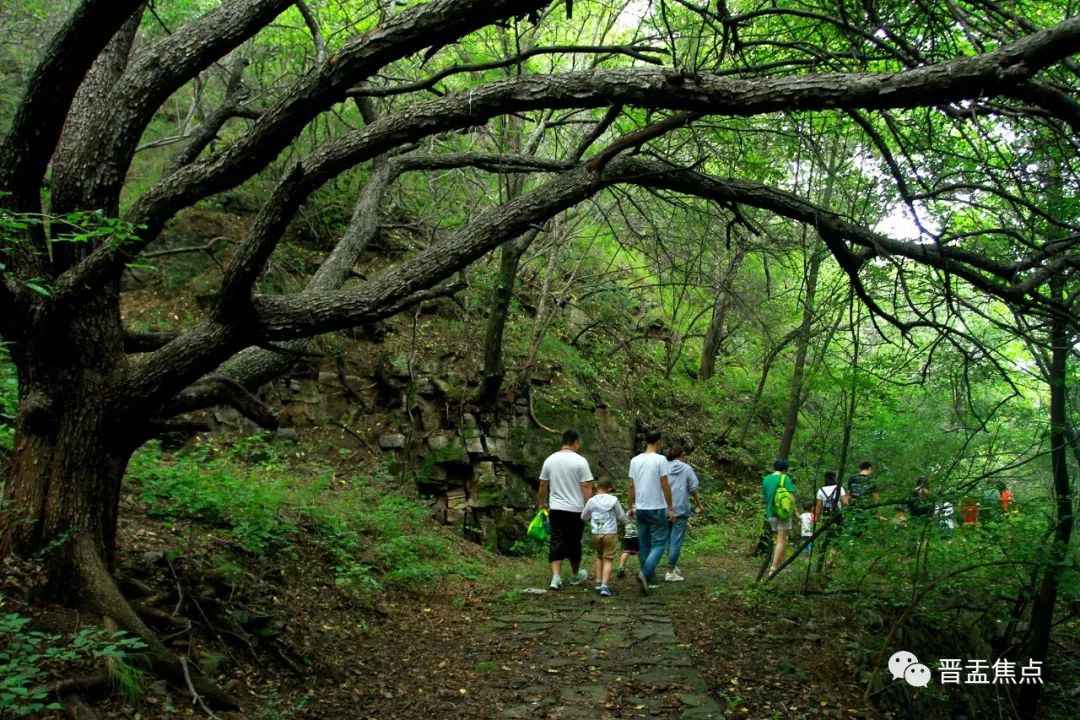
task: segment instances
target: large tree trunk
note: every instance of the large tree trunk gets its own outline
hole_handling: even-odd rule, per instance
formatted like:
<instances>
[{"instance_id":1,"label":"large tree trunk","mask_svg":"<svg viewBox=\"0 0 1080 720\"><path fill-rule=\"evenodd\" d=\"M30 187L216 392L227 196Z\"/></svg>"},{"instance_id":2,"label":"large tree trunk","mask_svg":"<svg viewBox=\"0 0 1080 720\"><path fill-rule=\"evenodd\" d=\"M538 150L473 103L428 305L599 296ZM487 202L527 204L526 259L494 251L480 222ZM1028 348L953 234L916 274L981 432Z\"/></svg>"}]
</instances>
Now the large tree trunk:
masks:
<instances>
[{"instance_id":1,"label":"large tree trunk","mask_svg":"<svg viewBox=\"0 0 1080 720\"><path fill-rule=\"evenodd\" d=\"M725 272L717 278L718 284L711 319L704 338L699 373L700 380L707 380L715 376L716 360L724 335L727 313L730 305L731 295L731 286L735 274L742 263L745 253L742 249L738 249L731 257Z\"/></svg>"},{"instance_id":2,"label":"large tree trunk","mask_svg":"<svg viewBox=\"0 0 1080 720\"><path fill-rule=\"evenodd\" d=\"M1067 360L1071 345L1064 318L1059 314L1052 319L1050 328L1052 351L1049 369L1050 403L1050 447L1056 521L1049 560L1038 593L1032 606L1030 641L1027 650L1027 658L1045 663L1047 656L1061 576L1068 553L1074 521L1074 506L1067 462ZM1038 704L1042 690L1042 684L1029 684L1022 688L1018 705L1021 717L1028 720L1036 717ZM1063 281L1059 274L1051 280L1051 296L1058 301L1062 299Z\"/></svg>"},{"instance_id":3,"label":"large tree trunk","mask_svg":"<svg viewBox=\"0 0 1080 720\"><path fill-rule=\"evenodd\" d=\"M18 369L20 396L10 477L3 495L22 514L4 518L1 543L4 549L25 556L48 550L49 593L58 600L74 600L79 592L72 539L78 534L89 537L107 565L112 565L121 479L134 446L132 434L116 416L116 400L109 391L109 377L124 362L122 330L115 293L99 293L65 311L56 308L20 342L12 346L13 358Z\"/></svg>"},{"instance_id":4,"label":"large tree trunk","mask_svg":"<svg viewBox=\"0 0 1080 720\"><path fill-rule=\"evenodd\" d=\"M849 387L844 390L845 413L842 436L841 450L837 467L837 476L842 482L847 464L856 412L858 392L859 354L860 348L861 304L857 304L852 297L851 301L854 308L850 311L852 342L851 379Z\"/></svg>"},{"instance_id":5,"label":"large tree trunk","mask_svg":"<svg viewBox=\"0 0 1080 720\"><path fill-rule=\"evenodd\" d=\"M501 247L500 268L492 298L489 318L485 333L483 379L479 399L484 402L491 402L497 399L505 376L505 368L503 362L503 339L521 258L534 239L539 234L539 230L530 230L523 235L506 243Z\"/></svg>"},{"instance_id":6,"label":"large tree trunk","mask_svg":"<svg viewBox=\"0 0 1080 720\"><path fill-rule=\"evenodd\" d=\"M147 430L123 414L116 378L126 362L116 288L87 297L72 306L53 306L11 349L18 372L20 396L10 474L2 499L15 510L0 517L0 556L9 552L23 557L38 555L44 557L47 576L44 590L49 599L86 608L113 619L147 643L153 668L180 686L189 681L206 700L223 707L236 707L235 700L200 676L186 677L182 666L128 604L111 575L114 558L121 483L131 453L147 438Z\"/></svg>"},{"instance_id":7,"label":"large tree trunk","mask_svg":"<svg viewBox=\"0 0 1080 720\"><path fill-rule=\"evenodd\" d=\"M22 515L4 520L0 545L22 556L47 552L47 593L54 599L70 603L80 597L82 585L76 546L93 547L107 568L111 566L116 532L120 483L130 454L135 447L116 416L117 400L110 391L111 381L124 366L123 328L119 310L119 281L114 279L75 300L43 303L30 327L23 328L11 352L18 371L20 397L10 479L3 494ZM108 121L110 96L127 63L142 12L136 11L116 33L94 63L74 97L52 162L51 211L58 215L80 210L100 210L112 218L118 214L120 177L100 186L88 180L107 160L95 139ZM54 271L67 268L91 250L90 243L59 242L52 245L51 260Z\"/></svg>"},{"instance_id":8,"label":"large tree trunk","mask_svg":"<svg viewBox=\"0 0 1080 720\"><path fill-rule=\"evenodd\" d=\"M818 277L823 254L815 249L810 258L806 280L806 286L803 305L803 315L798 335L795 360L787 410L777 457L784 459L788 457L796 429L803 398L802 388L815 311L815 299Z\"/></svg>"}]
</instances>

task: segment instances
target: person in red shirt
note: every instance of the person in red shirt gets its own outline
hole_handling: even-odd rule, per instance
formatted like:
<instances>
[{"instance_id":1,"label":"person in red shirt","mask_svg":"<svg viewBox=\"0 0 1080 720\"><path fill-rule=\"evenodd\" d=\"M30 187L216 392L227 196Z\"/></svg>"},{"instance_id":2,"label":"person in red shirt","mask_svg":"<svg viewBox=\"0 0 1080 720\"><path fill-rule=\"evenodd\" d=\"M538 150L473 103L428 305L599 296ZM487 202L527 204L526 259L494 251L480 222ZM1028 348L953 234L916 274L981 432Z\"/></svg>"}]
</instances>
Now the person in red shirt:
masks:
<instances>
[{"instance_id":1,"label":"person in red shirt","mask_svg":"<svg viewBox=\"0 0 1080 720\"><path fill-rule=\"evenodd\" d=\"M972 497L965 497L962 503L961 512L963 525L970 525L978 523L978 516L979 506Z\"/></svg>"},{"instance_id":2,"label":"person in red shirt","mask_svg":"<svg viewBox=\"0 0 1080 720\"><path fill-rule=\"evenodd\" d=\"M1013 495L1005 483L1001 482L997 486L1002 507L1003 512L1009 512L1013 499Z\"/></svg>"}]
</instances>

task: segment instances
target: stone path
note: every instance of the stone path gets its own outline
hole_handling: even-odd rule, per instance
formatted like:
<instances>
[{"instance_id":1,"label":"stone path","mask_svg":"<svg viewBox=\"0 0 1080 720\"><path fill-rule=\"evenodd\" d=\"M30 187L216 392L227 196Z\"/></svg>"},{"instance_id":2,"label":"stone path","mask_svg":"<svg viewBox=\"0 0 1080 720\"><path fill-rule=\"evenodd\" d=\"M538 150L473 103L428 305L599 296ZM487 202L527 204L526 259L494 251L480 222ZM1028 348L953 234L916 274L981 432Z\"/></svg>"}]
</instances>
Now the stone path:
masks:
<instances>
[{"instance_id":1,"label":"stone path","mask_svg":"<svg viewBox=\"0 0 1080 720\"><path fill-rule=\"evenodd\" d=\"M723 715L678 639L663 602L628 591L605 599L587 589L567 587L564 591L525 596L519 606L497 617L490 627L506 642L516 642L520 657L491 676L491 685L499 687L506 701L493 717L509 719L534 718L554 719L571 718L679 718L689 720L720 719Z\"/></svg>"}]
</instances>

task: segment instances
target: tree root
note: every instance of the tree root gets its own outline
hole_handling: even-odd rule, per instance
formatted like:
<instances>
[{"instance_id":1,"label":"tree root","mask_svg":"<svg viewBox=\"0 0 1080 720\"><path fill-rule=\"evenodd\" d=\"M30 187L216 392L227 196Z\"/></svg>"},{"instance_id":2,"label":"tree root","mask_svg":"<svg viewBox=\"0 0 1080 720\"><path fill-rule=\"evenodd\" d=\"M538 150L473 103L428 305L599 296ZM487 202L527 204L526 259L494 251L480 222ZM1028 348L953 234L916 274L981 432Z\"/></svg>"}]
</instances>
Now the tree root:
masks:
<instances>
[{"instance_id":1,"label":"tree root","mask_svg":"<svg viewBox=\"0 0 1080 720\"><path fill-rule=\"evenodd\" d=\"M77 676L47 684L42 688L50 694L63 698L64 696L95 691L108 685L110 678L108 672L101 672Z\"/></svg>"},{"instance_id":2,"label":"tree root","mask_svg":"<svg viewBox=\"0 0 1080 720\"><path fill-rule=\"evenodd\" d=\"M72 693L61 698L68 718L72 720L99 720L99 716L76 694Z\"/></svg>"},{"instance_id":3,"label":"tree root","mask_svg":"<svg viewBox=\"0 0 1080 720\"><path fill-rule=\"evenodd\" d=\"M149 649L148 658L152 670L182 689L187 689L200 700L224 709L239 709L238 702L215 684L200 676L192 676L183 662L167 649L155 633L149 629L120 591L114 579L108 570L92 538L87 533L81 533L73 539L75 561L82 583L84 601L100 614L114 619L118 624L144 641Z\"/></svg>"},{"instance_id":4,"label":"tree root","mask_svg":"<svg viewBox=\"0 0 1080 720\"><path fill-rule=\"evenodd\" d=\"M191 675L188 666L186 657L181 656L179 659L180 664L188 690L192 696L194 704L198 704L212 720L220 720L205 703L200 695L196 690L193 684Z\"/></svg>"},{"instance_id":5,"label":"tree root","mask_svg":"<svg viewBox=\"0 0 1080 720\"><path fill-rule=\"evenodd\" d=\"M539 420L535 413L533 401L533 394L531 390L531 386L526 386L526 390L528 399L528 407L529 415L534 424L541 429L553 434L559 434L559 431L546 425Z\"/></svg>"},{"instance_id":6,"label":"tree root","mask_svg":"<svg viewBox=\"0 0 1080 720\"><path fill-rule=\"evenodd\" d=\"M143 618L180 628L191 628L191 622L187 617L173 615L144 603L131 603L133 609Z\"/></svg>"}]
</instances>

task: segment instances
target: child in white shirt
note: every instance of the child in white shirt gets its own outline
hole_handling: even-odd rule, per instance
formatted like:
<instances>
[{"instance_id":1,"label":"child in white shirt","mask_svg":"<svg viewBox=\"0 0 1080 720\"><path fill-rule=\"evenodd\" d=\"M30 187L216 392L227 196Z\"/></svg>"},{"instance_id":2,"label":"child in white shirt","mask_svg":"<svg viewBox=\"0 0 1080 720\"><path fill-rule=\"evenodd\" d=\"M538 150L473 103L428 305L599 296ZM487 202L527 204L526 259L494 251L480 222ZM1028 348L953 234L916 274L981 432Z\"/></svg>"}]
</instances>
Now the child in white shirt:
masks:
<instances>
[{"instance_id":1,"label":"child in white shirt","mask_svg":"<svg viewBox=\"0 0 1080 720\"><path fill-rule=\"evenodd\" d=\"M814 527L815 517L812 511L814 506L813 502L805 502L803 505L803 511L799 516L801 523L800 539L805 543L814 535ZM804 549L805 552L810 552L812 547L812 543L808 543Z\"/></svg>"},{"instance_id":2,"label":"child in white shirt","mask_svg":"<svg viewBox=\"0 0 1080 720\"><path fill-rule=\"evenodd\" d=\"M618 526L626 523L627 517L617 497L612 494L613 482L608 478L602 478L596 482L597 494L589 499L581 516L582 520L590 521L595 555L596 590L603 596L612 596L609 584L618 538Z\"/></svg>"}]
</instances>

